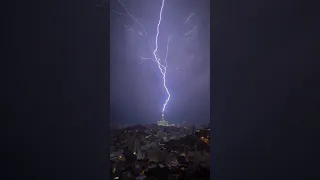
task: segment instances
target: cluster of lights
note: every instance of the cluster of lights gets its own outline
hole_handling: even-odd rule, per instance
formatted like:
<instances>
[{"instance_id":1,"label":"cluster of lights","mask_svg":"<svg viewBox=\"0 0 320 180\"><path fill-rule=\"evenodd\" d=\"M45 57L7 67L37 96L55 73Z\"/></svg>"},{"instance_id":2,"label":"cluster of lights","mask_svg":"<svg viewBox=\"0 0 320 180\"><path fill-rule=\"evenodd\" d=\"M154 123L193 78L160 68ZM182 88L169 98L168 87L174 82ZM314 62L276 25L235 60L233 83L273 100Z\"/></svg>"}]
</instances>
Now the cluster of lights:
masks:
<instances>
[{"instance_id":1,"label":"cluster of lights","mask_svg":"<svg viewBox=\"0 0 320 180\"><path fill-rule=\"evenodd\" d=\"M207 139L208 137L207 135L207 138L206 138L202 136L200 139L206 143L209 143L209 139Z\"/></svg>"}]
</instances>

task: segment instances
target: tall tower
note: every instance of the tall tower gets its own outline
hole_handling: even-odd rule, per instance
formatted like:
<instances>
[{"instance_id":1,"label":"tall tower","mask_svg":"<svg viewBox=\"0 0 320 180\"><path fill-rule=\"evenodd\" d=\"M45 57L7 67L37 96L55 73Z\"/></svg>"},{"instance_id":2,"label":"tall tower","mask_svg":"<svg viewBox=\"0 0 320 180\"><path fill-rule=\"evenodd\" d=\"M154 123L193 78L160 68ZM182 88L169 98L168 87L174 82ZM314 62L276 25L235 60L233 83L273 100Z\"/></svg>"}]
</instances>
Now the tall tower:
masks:
<instances>
[{"instance_id":1,"label":"tall tower","mask_svg":"<svg viewBox=\"0 0 320 180\"><path fill-rule=\"evenodd\" d=\"M164 114L162 114L162 118L159 122L158 120L158 125L163 126L168 126L168 120L167 122L164 118Z\"/></svg>"}]
</instances>

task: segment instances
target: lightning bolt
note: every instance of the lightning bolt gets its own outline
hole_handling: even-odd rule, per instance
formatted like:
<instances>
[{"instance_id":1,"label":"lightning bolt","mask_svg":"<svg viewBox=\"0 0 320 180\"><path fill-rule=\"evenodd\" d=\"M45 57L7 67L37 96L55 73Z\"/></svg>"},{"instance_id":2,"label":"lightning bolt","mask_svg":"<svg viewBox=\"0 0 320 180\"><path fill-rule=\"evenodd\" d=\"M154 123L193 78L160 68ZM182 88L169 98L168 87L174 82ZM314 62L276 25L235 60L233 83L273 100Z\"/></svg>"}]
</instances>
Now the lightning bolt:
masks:
<instances>
[{"instance_id":1,"label":"lightning bolt","mask_svg":"<svg viewBox=\"0 0 320 180\"><path fill-rule=\"evenodd\" d=\"M167 84L166 74L167 72L167 61L169 50L169 45L171 40L171 36L169 36L167 40L166 51L164 59L162 60L160 59L158 51L159 47L158 40L159 40L160 28L162 20L162 14L165 2L164 1L166 0L162 0L161 8L160 9L159 18L156 29L155 44L155 48L153 49L149 40L149 44L150 52L152 52L153 56L152 58L139 57L141 58L141 60L140 64L144 63L145 60L151 60L156 62L162 76L163 84L165 90L167 94L167 98L162 108L162 116L164 116L164 113L167 105L170 99L171 95L168 89ZM124 4L124 3L119 0L116 0L119 2L126 12L127 13L122 13L117 11L111 10L111 12L121 15L123 15L130 16L138 25L142 27L145 36L147 33L144 27L129 11ZM185 23L189 20L192 15L193 17L193 12L188 18ZM188 35L188 34L189 33L185 34Z\"/></svg>"},{"instance_id":2,"label":"lightning bolt","mask_svg":"<svg viewBox=\"0 0 320 180\"><path fill-rule=\"evenodd\" d=\"M188 24L187 23L192 16L195 14L193 13L192 12L186 20L184 24Z\"/></svg>"},{"instance_id":3,"label":"lightning bolt","mask_svg":"<svg viewBox=\"0 0 320 180\"><path fill-rule=\"evenodd\" d=\"M160 32L159 31L162 19L162 14L164 6L164 0L162 0L162 3L160 11L159 18L157 26L157 31L155 39L155 46L156 46L153 52L153 54L154 58L158 65L158 67L162 75L163 81L163 85L166 91L167 95L168 95L166 100L163 106L162 111L162 116L164 116L164 112L168 102L169 101L171 96L166 84L166 80L167 64L167 58L168 54L169 44L171 38L168 38L166 56L164 61L165 63L165 65L162 64L161 61L160 57L158 55L158 40Z\"/></svg>"},{"instance_id":4,"label":"lightning bolt","mask_svg":"<svg viewBox=\"0 0 320 180\"><path fill-rule=\"evenodd\" d=\"M121 15L125 15L128 16L128 14L119 12L111 9L110 11L117 14Z\"/></svg>"},{"instance_id":5,"label":"lightning bolt","mask_svg":"<svg viewBox=\"0 0 320 180\"><path fill-rule=\"evenodd\" d=\"M196 34L196 25L192 30L188 31L185 35L186 36L190 39L192 39Z\"/></svg>"},{"instance_id":6,"label":"lightning bolt","mask_svg":"<svg viewBox=\"0 0 320 180\"><path fill-rule=\"evenodd\" d=\"M117 0L125 10L126 12L127 13L122 13L112 10L111 11L115 13L123 15L127 15L131 17L140 27L141 25L142 30L143 28L144 35L147 35L147 33L144 26L136 19L138 18L136 18L131 14L122 1L118 0Z\"/></svg>"},{"instance_id":7,"label":"lightning bolt","mask_svg":"<svg viewBox=\"0 0 320 180\"><path fill-rule=\"evenodd\" d=\"M197 26L194 27L189 31L184 35L186 36L190 34L195 31L196 27Z\"/></svg>"}]
</instances>

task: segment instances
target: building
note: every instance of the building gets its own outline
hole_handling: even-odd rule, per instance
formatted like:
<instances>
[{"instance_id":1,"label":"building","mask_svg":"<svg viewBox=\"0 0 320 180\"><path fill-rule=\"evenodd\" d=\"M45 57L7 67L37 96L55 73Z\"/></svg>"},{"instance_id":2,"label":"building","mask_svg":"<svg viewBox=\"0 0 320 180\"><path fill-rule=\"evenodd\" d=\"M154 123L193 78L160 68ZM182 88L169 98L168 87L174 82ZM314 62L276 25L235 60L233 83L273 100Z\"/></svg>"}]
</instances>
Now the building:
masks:
<instances>
[{"instance_id":1,"label":"building","mask_svg":"<svg viewBox=\"0 0 320 180\"><path fill-rule=\"evenodd\" d=\"M162 113L162 118L159 122L158 120L158 125L161 126L168 126L168 120L167 122L164 118L164 116Z\"/></svg>"},{"instance_id":2,"label":"building","mask_svg":"<svg viewBox=\"0 0 320 180\"><path fill-rule=\"evenodd\" d=\"M132 150L133 154L137 156L137 159L143 159L144 157L144 156L141 150L141 144L140 139L136 136L135 138L134 136L133 143L133 147L132 145L133 149Z\"/></svg>"},{"instance_id":3,"label":"building","mask_svg":"<svg viewBox=\"0 0 320 180\"><path fill-rule=\"evenodd\" d=\"M195 125L191 126L191 134L194 135L196 131L196 127L194 126Z\"/></svg>"}]
</instances>

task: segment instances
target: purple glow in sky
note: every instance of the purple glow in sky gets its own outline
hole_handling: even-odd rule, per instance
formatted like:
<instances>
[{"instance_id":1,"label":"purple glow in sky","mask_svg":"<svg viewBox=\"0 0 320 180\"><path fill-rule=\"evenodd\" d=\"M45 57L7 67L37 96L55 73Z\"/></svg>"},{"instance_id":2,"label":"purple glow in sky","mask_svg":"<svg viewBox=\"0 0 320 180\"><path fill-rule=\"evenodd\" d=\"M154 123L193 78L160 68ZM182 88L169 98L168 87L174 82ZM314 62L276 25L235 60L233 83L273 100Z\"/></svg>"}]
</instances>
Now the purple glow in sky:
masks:
<instances>
[{"instance_id":1,"label":"purple glow in sky","mask_svg":"<svg viewBox=\"0 0 320 180\"><path fill-rule=\"evenodd\" d=\"M134 1L113 0L111 4L111 29L119 29L115 31L111 31L111 43L119 44L121 40L127 42L122 45L111 45L111 49L120 53L123 53L121 58L115 53L111 52L111 69L114 69L114 77L116 78L111 77L111 81L119 85L113 85L114 91L111 90L112 97L120 96L124 97L125 92L119 89L121 86L119 81L121 76L119 72L115 72L115 68L112 64L118 64L126 71L128 63L131 66L130 73L135 82L126 83L127 87L131 83L133 83L135 93L127 91L126 95L132 93L137 95L127 97L136 103L134 108L136 113L146 115L140 115L140 117L156 118L156 110L170 118L180 119L184 118L188 114L194 114L190 111L184 115L177 115L197 104L207 104L199 106L206 110L201 110L208 122L209 113L203 111L209 111L209 25L209 21L200 23L199 19L209 15L209 10L207 9L207 14L203 14L200 9L204 4L193 0L193 7L189 1L172 1L160 0L148 1L140 0ZM113 104L121 104L120 101L129 106L125 101L132 101L127 99L122 101L121 98L114 98ZM194 100L200 93L203 97L205 93L207 98L198 98ZM121 26L125 35L119 36ZM125 64L120 65L119 59L123 59ZM194 104L183 102L191 100ZM143 85L143 91L139 86ZM204 35L208 37L200 37ZM185 81L189 81L186 85ZM155 110L151 110L152 106Z\"/></svg>"}]
</instances>

